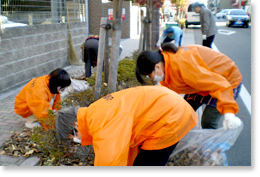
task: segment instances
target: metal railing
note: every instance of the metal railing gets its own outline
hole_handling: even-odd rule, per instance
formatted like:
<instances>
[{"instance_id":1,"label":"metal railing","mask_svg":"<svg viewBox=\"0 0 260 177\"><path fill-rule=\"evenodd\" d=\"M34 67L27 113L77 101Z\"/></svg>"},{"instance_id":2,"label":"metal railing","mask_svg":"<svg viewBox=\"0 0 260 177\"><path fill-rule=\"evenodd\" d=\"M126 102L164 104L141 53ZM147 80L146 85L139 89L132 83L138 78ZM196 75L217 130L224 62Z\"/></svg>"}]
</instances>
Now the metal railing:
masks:
<instances>
[{"instance_id":1,"label":"metal railing","mask_svg":"<svg viewBox=\"0 0 260 177\"><path fill-rule=\"evenodd\" d=\"M13 23L23 23L28 25L41 24L66 23L69 19L70 22L77 21L86 21L86 0L0 0L0 6L1 4L0 13L2 17L0 20L6 17ZM2 21L0 24L7 23Z\"/></svg>"}]
</instances>

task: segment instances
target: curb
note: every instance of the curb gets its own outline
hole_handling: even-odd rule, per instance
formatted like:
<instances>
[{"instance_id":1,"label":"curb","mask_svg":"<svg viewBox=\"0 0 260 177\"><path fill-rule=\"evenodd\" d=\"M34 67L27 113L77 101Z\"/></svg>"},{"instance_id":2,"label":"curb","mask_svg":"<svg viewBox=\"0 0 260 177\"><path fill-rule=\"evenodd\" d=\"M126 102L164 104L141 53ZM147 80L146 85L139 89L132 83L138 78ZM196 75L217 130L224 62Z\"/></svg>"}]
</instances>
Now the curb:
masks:
<instances>
[{"instance_id":1,"label":"curb","mask_svg":"<svg viewBox=\"0 0 260 177\"><path fill-rule=\"evenodd\" d=\"M30 157L28 158L23 162L18 166L38 166L40 163L40 158L36 157Z\"/></svg>"}]
</instances>

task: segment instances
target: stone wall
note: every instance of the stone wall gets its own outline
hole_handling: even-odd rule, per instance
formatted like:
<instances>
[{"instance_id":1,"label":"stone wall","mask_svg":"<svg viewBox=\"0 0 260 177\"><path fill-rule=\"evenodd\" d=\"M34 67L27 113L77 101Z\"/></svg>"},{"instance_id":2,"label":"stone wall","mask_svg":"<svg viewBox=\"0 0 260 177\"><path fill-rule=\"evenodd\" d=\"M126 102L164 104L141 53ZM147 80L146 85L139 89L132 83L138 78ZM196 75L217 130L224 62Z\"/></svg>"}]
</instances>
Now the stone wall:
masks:
<instances>
[{"instance_id":1,"label":"stone wall","mask_svg":"<svg viewBox=\"0 0 260 177\"><path fill-rule=\"evenodd\" d=\"M68 27L67 23L59 23L61 24L38 25L23 27L6 29L0 30L0 96L2 92L10 91L15 88L23 85L33 78L43 75L48 74L53 70L59 67L62 68L68 65L69 38ZM84 22L71 22L70 24L73 43L75 50L81 59L81 45L87 37L87 24Z\"/></svg>"},{"instance_id":2,"label":"stone wall","mask_svg":"<svg viewBox=\"0 0 260 177\"><path fill-rule=\"evenodd\" d=\"M37 25L24 27L4 29L0 29L0 95L4 92L10 91L15 88L22 86L34 77L37 77L43 75L48 74L53 70L59 67L62 68L69 65L68 59L69 43L68 27L67 23L59 23L55 24ZM101 17L108 17L108 8L113 8L113 2L105 3L101 3L101 1L93 0L89 0L89 33L87 33L87 22L71 22L70 25L74 48L81 59L81 45L84 41L89 34L93 34L99 34ZM130 10L132 3L131 1L124 1L123 6L126 10L126 19L122 23L122 28L121 39L130 38ZM111 29L109 36L112 36Z\"/></svg>"}]
</instances>

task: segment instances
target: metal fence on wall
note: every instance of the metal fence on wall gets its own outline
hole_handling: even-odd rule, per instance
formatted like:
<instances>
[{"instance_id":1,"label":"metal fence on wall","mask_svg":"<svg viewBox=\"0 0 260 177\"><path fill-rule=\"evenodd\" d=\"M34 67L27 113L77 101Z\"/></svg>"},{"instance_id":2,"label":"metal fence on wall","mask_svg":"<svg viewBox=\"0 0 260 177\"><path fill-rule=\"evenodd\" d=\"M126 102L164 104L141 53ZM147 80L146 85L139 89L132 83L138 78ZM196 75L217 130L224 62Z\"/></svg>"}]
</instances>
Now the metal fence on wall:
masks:
<instances>
[{"instance_id":1,"label":"metal fence on wall","mask_svg":"<svg viewBox=\"0 0 260 177\"><path fill-rule=\"evenodd\" d=\"M68 21L68 18L70 22L77 21L86 21L86 0L0 0L0 6L1 4L0 13L0 25L6 23L21 23L29 25L40 24L64 23Z\"/></svg>"}]
</instances>

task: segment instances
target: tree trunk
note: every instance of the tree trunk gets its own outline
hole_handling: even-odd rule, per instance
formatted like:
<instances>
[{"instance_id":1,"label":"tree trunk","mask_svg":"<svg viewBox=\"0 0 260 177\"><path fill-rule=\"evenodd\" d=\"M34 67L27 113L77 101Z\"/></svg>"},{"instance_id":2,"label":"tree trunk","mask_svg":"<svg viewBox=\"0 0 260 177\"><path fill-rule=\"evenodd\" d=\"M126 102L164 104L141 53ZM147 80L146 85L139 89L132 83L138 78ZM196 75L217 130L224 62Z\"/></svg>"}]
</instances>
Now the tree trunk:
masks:
<instances>
[{"instance_id":1,"label":"tree trunk","mask_svg":"<svg viewBox=\"0 0 260 177\"><path fill-rule=\"evenodd\" d=\"M148 1L147 2L146 6L147 12L146 12L147 14L146 15L148 23L144 26L146 26L145 33L146 31L146 50L151 50L151 27L152 11L152 1L150 0Z\"/></svg>"},{"instance_id":2,"label":"tree trunk","mask_svg":"<svg viewBox=\"0 0 260 177\"><path fill-rule=\"evenodd\" d=\"M95 81L95 96L98 98L100 98L102 77L102 73L104 57L105 43L105 39L106 31L105 26L107 23L107 17L101 17L101 24L100 22L101 28L100 26L99 40L97 64L96 76Z\"/></svg>"},{"instance_id":3,"label":"tree trunk","mask_svg":"<svg viewBox=\"0 0 260 177\"><path fill-rule=\"evenodd\" d=\"M112 40L111 53L109 70L108 89L109 93L115 92L116 91L117 77L118 68L119 52L119 46L121 37L122 15L123 0L113 0L113 21L112 36Z\"/></svg>"},{"instance_id":4,"label":"tree trunk","mask_svg":"<svg viewBox=\"0 0 260 177\"><path fill-rule=\"evenodd\" d=\"M151 43L151 47L153 51L156 47L156 44L159 38L160 23L159 19L160 21L160 17L159 8L155 8L154 6L152 16L152 31L151 35L152 33L151 39L152 37Z\"/></svg>"},{"instance_id":5,"label":"tree trunk","mask_svg":"<svg viewBox=\"0 0 260 177\"><path fill-rule=\"evenodd\" d=\"M104 77L105 83L108 83L109 71L109 52L110 54L108 42L109 38L109 31L110 30L106 29L105 45L104 56Z\"/></svg>"}]
</instances>

